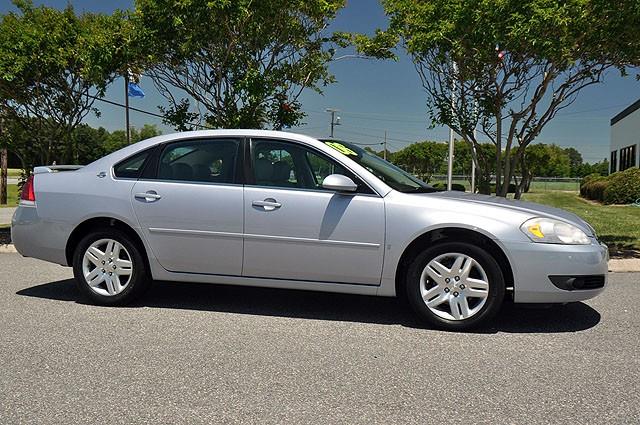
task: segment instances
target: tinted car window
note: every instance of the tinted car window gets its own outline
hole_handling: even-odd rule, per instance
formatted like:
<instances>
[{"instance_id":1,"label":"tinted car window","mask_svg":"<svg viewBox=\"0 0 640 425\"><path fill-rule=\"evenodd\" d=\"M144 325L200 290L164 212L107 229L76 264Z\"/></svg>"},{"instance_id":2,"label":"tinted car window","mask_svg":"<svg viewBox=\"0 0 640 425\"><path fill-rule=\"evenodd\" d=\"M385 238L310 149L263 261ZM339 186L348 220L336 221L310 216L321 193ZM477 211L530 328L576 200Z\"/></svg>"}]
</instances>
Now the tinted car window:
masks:
<instances>
[{"instance_id":1,"label":"tinted car window","mask_svg":"<svg viewBox=\"0 0 640 425\"><path fill-rule=\"evenodd\" d=\"M165 147L161 155L158 170L158 179L218 183L233 183L238 152L239 141L230 139L216 139L214 140L202 140L179 142L170 144Z\"/></svg>"},{"instance_id":2,"label":"tinted car window","mask_svg":"<svg viewBox=\"0 0 640 425\"><path fill-rule=\"evenodd\" d=\"M342 174L351 178L359 187L359 193L373 193L370 189L348 170L328 157L314 150L292 143L276 141L254 140L252 147L252 160L255 183L262 186L289 187L323 190L322 185L324 178L331 174Z\"/></svg>"},{"instance_id":3,"label":"tinted car window","mask_svg":"<svg viewBox=\"0 0 640 425\"><path fill-rule=\"evenodd\" d=\"M146 162L151 153L151 150L145 150L134 155L120 162L114 166L114 175L119 178L139 178Z\"/></svg>"}]
</instances>

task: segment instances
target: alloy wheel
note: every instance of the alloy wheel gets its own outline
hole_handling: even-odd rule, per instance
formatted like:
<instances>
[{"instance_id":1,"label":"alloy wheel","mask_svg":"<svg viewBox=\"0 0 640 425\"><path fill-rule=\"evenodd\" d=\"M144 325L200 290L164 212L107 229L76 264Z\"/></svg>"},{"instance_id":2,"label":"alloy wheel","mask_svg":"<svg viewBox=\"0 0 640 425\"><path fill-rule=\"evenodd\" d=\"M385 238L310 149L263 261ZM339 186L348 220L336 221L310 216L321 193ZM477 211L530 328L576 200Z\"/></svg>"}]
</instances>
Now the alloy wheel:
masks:
<instances>
[{"instance_id":1,"label":"alloy wheel","mask_svg":"<svg viewBox=\"0 0 640 425\"><path fill-rule=\"evenodd\" d=\"M470 318L479 312L486 303L489 293L489 281L486 273L480 263L468 255L459 253L445 253L432 259L423 270L420 279L420 294L425 304L433 314L445 319L458 321Z\"/></svg>"},{"instance_id":2,"label":"alloy wheel","mask_svg":"<svg viewBox=\"0 0 640 425\"><path fill-rule=\"evenodd\" d=\"M133 265L131 256L125 247L118 241L111 239L101 239L94 242L88 247L83 256L82 269L85 280L91 290L98 294L105 296L113 296L121 293L129 284L131 280L133 272Z\"/></svg>"}]
</instances>

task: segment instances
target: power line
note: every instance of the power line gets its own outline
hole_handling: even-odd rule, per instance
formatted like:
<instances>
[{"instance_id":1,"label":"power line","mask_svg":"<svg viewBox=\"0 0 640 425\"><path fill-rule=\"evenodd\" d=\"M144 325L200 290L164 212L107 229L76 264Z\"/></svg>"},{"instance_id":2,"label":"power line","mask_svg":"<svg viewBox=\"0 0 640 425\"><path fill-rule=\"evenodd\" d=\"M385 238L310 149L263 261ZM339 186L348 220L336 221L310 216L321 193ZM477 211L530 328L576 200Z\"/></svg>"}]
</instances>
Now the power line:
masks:
<instances>
[{"instance_id":1,"label":"power line","mask_svg":"<svg viewBox=\"0 0 640 425\"><path fill-rule=\"evenodd\" d=\"M92 95L87 95L96 100L119 107L126 108L126 105L121 103L102 98ZM129 106L129 109L137 112L156 117L164 119L165 118L163 115L149 111L148 111L134 107ZM187 122L187 124L206 129L216 129L212 127L193 122Z\"/></svg>"}]
</instances>

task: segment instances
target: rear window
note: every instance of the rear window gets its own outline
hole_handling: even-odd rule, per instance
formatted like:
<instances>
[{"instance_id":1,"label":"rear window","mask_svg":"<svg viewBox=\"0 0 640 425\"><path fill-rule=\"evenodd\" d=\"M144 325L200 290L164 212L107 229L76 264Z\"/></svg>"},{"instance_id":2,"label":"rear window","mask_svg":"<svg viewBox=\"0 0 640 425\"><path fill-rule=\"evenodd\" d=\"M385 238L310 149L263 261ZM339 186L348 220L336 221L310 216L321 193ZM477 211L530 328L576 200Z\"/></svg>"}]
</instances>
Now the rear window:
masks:
<instances>
[{"instance_id":1,"label":"rear window","mask_svg":"<svg viewBox=\"0 0 640 425\"><path fill-rule=\"evenodd\" d=\"M145 164L152 150L146 150L136 154L120 162L114 166L114 173L115 177L122 178L139 178L141 174Z\"/></svg>"}]
</instances>

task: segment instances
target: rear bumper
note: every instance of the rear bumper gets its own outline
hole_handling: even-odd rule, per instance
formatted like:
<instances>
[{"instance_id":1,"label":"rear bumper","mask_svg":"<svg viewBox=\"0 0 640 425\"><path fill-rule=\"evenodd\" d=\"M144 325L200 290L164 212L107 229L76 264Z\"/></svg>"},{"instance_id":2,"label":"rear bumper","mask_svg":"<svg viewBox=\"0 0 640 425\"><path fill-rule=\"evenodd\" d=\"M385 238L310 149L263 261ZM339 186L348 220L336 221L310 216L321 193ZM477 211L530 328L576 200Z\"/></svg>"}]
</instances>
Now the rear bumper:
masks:
<instances>
[{"instance_id":1,"label":"rear bumper","mask_svg":"<svg viewBox=\"0 0 640 425\"><path fill-rule=\"evenodd\" d=\"M61 223L46 221L39 217L36 206L28 206L20 205L14 214L11 225L11 235L12 241L17 251L23 256L36 258L55 263L67 266L67 262L65 252L66 243L70 230L68 225Z\"/></svg>"},{"instance_id":2,"label":"rear bumper","mask_svg":"<svg viewBox=\"0 0 640 425\"><path fill-rule=\"evenodd\" d=\"M514 302L519 303L561 303L587 300L596 296L604 291L607 282L608 264L608 251L607 246L595 243L590 245L562 245L521 242L505 244L505 251L509 254L514 275ZM570 276L575 277L604 275L604 281L601 287L591 289L563 288L556 286L551 280L549 276Z\"/></svg>"}]
</instances>

